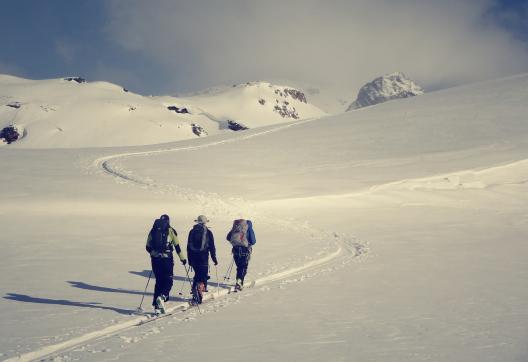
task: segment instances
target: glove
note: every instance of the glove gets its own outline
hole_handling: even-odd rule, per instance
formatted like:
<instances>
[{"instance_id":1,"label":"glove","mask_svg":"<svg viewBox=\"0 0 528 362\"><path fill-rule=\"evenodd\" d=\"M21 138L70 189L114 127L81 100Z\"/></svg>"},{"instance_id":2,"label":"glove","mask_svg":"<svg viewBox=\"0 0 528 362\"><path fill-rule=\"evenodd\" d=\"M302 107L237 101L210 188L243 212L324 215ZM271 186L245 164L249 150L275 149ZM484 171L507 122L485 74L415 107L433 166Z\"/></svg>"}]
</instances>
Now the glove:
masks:
<instances>
[{"instance_id":1,"label":"glove","mask_svg":"<svg viewBox=\"0 0 528 362\"><path fill-rule=\"evenodd\" d=\"M212 260L214 261L213 262L216 267L218 264L218 262L216 258Z\"/></svg>"},{"instance_id":2,"label":"glove","mask_svg":"<svg viewBox=\"0 0 528 362\"><path fill-rule=\"evenodd\" d=\"M181 261L183 263L181 264L185 266L187 264L187 260L185 259Z\"/></svg>"}]
</instances>

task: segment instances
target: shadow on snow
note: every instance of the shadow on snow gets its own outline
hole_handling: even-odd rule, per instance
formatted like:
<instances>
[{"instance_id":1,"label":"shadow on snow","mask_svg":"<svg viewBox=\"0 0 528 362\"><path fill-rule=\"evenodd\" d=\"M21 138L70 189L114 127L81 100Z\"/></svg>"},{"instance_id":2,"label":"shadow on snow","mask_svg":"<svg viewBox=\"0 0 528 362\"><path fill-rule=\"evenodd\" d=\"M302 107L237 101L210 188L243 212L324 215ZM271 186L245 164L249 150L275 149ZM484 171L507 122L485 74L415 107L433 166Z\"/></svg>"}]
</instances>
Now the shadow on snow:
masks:
<instances>
[{"instance_id":1,"label":"shadow on snow","mask_svg":"<svg viewBox=\"0 0 528 362\"><path fill-rule=\"evenodd\" d=\"M12 300L21 302L60 305L78 307L100 309L115 311L115 312L128 315L136 311L135 310L131 310L113 307L101 305L101 303L93 302L87 303L68 300L62 299L56 299L42 298L34 297L22 294L11 293L7 293L4 299Z\"/></svg>"},{"instance_id":2,"label":"shadow on snow","mask_svg":"<svg viewBox=\"0 0 528 362\"><path fill-rule=\"evenodd\" d=\"M149 270L144 270L142 271L129 271L129 273L147 278L149 277L151 271ZM219 287L226 289L228 289L234 285L228 284L224 279L224 282L219 282ZM187 276L173 276L173 279L177 281L183 281L187 280ZM216 287L217 283L213 280L212 280L207 284L212 287ZM193 278L193 272L191 271L189 275L191 282ZM151 278L154 279L154 274L152 274Z\"/></svg>"},{"instance_id":3,"label":"shadow on snow","mask_svg":"<svg viewBox=\"0 0 528 362\"><path fill-rule=\"evenodd\" d=\"M135 290L130 290L118 288L112 288L93 285L82 282L72 281L67 282L73 287L88 290L98 291L102 292L121 293L131 294L138 295L143 295L143 292ZM170 299L176 301L185 301L188 299L172 296L170 296ZM151 296L154 294L148 291L144 296ZM173 291L174 293L174 288Z\"/></svg>"},{"instance_id":4,"label":"shadow on snow","mask_svg":"<svg viewBox=\"0 0 528 362\"><path fill-rule=\"evenodd\" d=\"M129 271L129 273L147 278L149 278L151 270L144 270L139 272L137 271ZM173 276L173 279L179 281L183 281L187 280L187 277L185 276ZM155 279L154 273L152 273L151 278L151 279Z\"/></svg>"}]
</instances>

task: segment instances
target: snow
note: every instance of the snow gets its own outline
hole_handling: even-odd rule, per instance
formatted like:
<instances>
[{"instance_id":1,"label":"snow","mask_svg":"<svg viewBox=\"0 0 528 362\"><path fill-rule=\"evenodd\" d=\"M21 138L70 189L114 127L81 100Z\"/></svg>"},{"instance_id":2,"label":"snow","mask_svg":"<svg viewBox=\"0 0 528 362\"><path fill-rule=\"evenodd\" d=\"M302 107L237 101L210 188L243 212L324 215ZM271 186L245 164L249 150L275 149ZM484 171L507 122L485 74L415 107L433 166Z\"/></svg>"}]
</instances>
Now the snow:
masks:
<instances>
[{"instance_id":1,"label":"snow","mask_svg":"<svg viewBox=\"0 0 528 362\"><path fill-rule=\"evenodd\" d=\"M1 148L0 240L1 333L0 350L5 360L105 360L142 361L197 360L412 361L524 361L528 355L526 299L528 214L526 209L528 190L527 134L528 74L449 89L333 116L271 123L242 132L227 132L165 144L104 148L35 149L8 145ZM176 265L173 298L168 304L177 311L165 318L138 326L145 317L132 314L139 304L151 268L143 245L153 219L164 213L169 214L183 244L197 214L207 214L217 242L219 266L211 269L210 300L198 308L182 308L189 293L184 267ZM231 295L220 285L231 260L226 236L234 217L252 218L257 238L248 276L256 286ZM215 91L203 96L222 107ZM242 94L263 91L262 86L243 88ZM34 86L31 81L9 78L14 84ZM153 281L142 307L149 309ZM198 103L175 104L198 109ZM71 88L91 85L71 83Z\"/></svg>"},{"instance_id":2,"label":"snow","mask_svg":"<svg viewBox=\"0 0 528 362\"><path fill-rule=\"evenodd\" d=\"M24 130L24 136L12 146L18 148L74 148L149 145L196 138L207 134L198 131L196 125L201 127L209 135L231 132L227 128L227 119L240 121L250 128L283 123L296 119L319 117L326 114L315 106L296 100L286 94L276 94L292 88L285 86L276 86L263 82L250 83L209 94L183 98L171 97L145 97L125 90L120 86L106 82L92 82L80 83L64 79L30 80L0 74L0 128L11 125ZM275 105L285 108L297 118L283 117L273 109ZM168 109L175 106L188 109L191 113L177 113ZM268 101L263 106L257 102L261 99ZM20 108L9 107L14 103L20 104Z\"/></svg>"},{"instance_id":3,"label":"snow","mask_svg":"<svg viewBox=\"0 0 528 362\"><path fill-rule=\"evenodd\" d=\"M242 84L234 85L228 88L211 89L204 93L182 98L182 102L200 110L196 113L212 114L217 121L223 124L228 120L239 122L250 128L261 127L298 119L306 119L320 117L326 113L308 102L301 101L288 94L288 90L298 90L288 86L275 85L268 82L249 82ZM282 116L273 109L277 106L281 108L285 107L291 114L296 114L298 118L290 116Z\"/></svg>"}]
</instances>

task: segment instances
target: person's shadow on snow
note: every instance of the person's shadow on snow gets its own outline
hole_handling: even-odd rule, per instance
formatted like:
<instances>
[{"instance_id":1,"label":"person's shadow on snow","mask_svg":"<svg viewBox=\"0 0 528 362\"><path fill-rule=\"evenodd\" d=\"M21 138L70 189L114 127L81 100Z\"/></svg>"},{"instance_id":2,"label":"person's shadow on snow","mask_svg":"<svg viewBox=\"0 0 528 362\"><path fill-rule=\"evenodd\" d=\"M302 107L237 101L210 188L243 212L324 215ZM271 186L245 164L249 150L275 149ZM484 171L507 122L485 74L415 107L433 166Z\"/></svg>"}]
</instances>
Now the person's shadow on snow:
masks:
<instances>
[{"instance_id":1,"label":"person's shadow on snow","mask_svg":"<svg viewBox=\"0 0 528 362\"><path fill-rule=\"evenodd\" d=\"M131 294L138 295L143 295L142 291L122 289L123 288L112 288L93 285L82 282L76 281L67 281L73 287L88 290L98 291L102 292L121 293ZM169 300L176 301L188 301L185 298L177 297L171 295ZM151 296L154 294L150 292L146 292L144 296Z\"/></svg>"},{"instance_id":2,"label":"person's shadow on snow","mask_svg":"<svg viewBox=\"0 0 528 362\"><path fill-rule=\"evenodd\" d=\"M62 305L69 306L89 308L111 310L121 314L129 315L135 312L135 310L131 310L113 307L101 305L101 303L96 302L92 302L88 303L72 301L63 299L54 299L33 297L28 295L12 293L7 293L4 299L12 300L22 302L33 303Z\"/></svg>"},{"instance_id":3,"label":"person's shadow on snow","mask_svg":"<svg viewBox=\"0 0 528 362\"><path fill-rule=\"evenodd\" d=\"M141 276L148 278L150 274L150 270L144 270L139 272L137 271L129 271L130 274ZM235 286L227 283L231 279L227 279L222 282L219 282L219 287L221 288L228 289ZM187 276L181 277L183 276L173 276L173 279L179 281L183 281L187 280ZM211 279L208 284L210 286L214 287L218 286L216 281ZM191 272L188 279L192 281L194 272ZM154 278L154 274L152 274L151 278Z\"/></svg>"},{"instance_id":4,"label":"person's shadow on snow","mask_svg":"<svg viewBox=\"0 0 528 362\"><path fill-rule=\"evenodd\" d=\"M72 287L82 289L96 291L105 292L120 293L140 295L143 295L143 292L135 290L130 290L119 288L112 288L94 285L78 281L67 281ZM152 296L152 293L148 292L144 296Z\"/></svg>"},{"instance_id":5,"label":"person's shadow on snow","mask_svg":"<svg viewBox=\"0 0 528 362\"><path fill-rule=\"evenodd\" d=\"M129 271L129 273L147 278L149 278L149 275L152 279L156 279L155 278L154 274L150 275L151 270L144 270L139 272L137 271ZM173 280L180 281L185 281L187 280L187 276L180 276L174 275L173 278ZM192 276L191 279L192 281Z\"/></svg>"},{"instance_id":6,"label":"person's shadow on snow","mask_svg":"<svg viewBox=\"0 0 528 362\"><path fill-rule=\"evenodd\" d=\"M111 310L121 314L129 315L137 311L133 308L132 310L108 306L103 305L98 302L80 302L63 299L56 299L33 297L28 295L13 293L7 293L4 299L12 300L22 302L30 303L51 304L98 309ZM122 293L138 295L144 295L142 291L106 287L94 285L78 281L66 281L73 287L88 290L101 292ZM188 299L171 295L169 300L182 302L188 300ZM134 274L149 276L150 271L144 271L142 272L130 272ZM144 296L152 296L152 292L146 292ZM186 278L176 277L182 280L186 280Z\"/></svg>"}]
</instances>

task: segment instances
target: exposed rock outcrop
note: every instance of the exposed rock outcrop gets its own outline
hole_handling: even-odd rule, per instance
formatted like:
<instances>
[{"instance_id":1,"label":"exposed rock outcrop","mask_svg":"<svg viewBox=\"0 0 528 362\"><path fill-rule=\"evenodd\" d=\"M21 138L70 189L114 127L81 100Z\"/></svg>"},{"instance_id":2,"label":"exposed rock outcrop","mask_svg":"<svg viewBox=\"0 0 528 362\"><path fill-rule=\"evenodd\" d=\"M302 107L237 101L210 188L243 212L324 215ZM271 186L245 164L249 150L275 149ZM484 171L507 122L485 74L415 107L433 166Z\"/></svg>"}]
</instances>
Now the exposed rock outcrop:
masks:
<instances>
[{"instance_id":1,"label":"exposed rock outcrop","mask_svg":"<svg viewBox=\"0 0 528 362\"><path fill-rule=\"evenodd\" d=\"M20 136L20 135L16 127L12 125L10 125L0 130L0 140L8 144L10 144L18 140Z\"/></svg>"},{"instance_id":2,"label":"exposed rock outcrop","mask_svg":"<svg viewBox=\"0 0 528 362\"><path fill-rule=\"evenodd\" d=\"M347 111L356 109L381 103L394 99L405 98L424 94L423 89L400 72L397 72L377 78L361 87L356 100L348 107Z\"/></svg>"},{"instance_id":3,"label":"exposed rock outcrop","mask_svg":"<svg viewBox=\"0 0 528 362\"><path fill-rule=\"evenodd\" d=\"M249 128L247 127L241 123L231 120L227 120L228 128L234 131L248 130L247 129Z\"/></svg>"},{"instance_id":4,"label":"exposed rock outcrop","mask_svg":"<svg viewBox=\"0 0 528 362\"><path fill-rule=\"evenodd\" d=\"M193 123L191 125L193 133L199 137L206 136L208 135L207 131L201 126L199 124Z\"/></svg>"},{"instance_id":5,"label":"exposed rock outcrop","mask_svg":"<svg viewBox=\"0 0 528 362\"><path fill-rule=\"evenodd\" d=\"M63 79L71 82L76 82L80 84L82 83L86 83L86 79L85 79L81 77L67 77Z\"/></svg>"},{"instance_id":6,"label":"exposed rock outcrop","mask_svg":"<svg viewBox=\"0 0 528 362\"><path fill-rule=\"evenodd\" d=\"M187 108L183 107L182 108L175 106L168 106L167 109L171 111L173 111L177 113L184 114L190 114L189 110Z\"/></svg>"},{"instance_id":7,"label":"exposed rock outcrop","mask_svg":"<svg viewBox=\"0 0 528 362\"><path fill-rule=\"evenodd\" d=\"M6 105L6 106L17 109L21 108L22 104L20 102L14 101L16 102L11 102Z\"/></svg>"}]
</instances>

